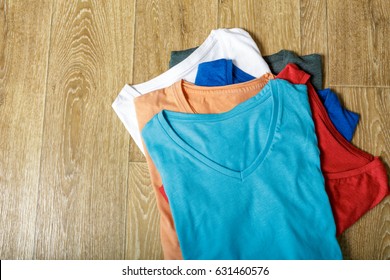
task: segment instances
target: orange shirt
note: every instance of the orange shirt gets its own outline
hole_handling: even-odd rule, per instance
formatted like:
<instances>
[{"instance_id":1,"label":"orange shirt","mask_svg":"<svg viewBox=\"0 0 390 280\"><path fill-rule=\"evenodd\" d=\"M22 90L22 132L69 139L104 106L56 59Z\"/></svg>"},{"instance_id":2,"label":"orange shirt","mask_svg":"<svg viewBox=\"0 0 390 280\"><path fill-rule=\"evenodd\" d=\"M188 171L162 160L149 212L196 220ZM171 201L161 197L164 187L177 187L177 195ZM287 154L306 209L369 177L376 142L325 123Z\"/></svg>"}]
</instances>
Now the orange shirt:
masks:
<instances>
[{"instance_id":1,"label":"orange shirt","mask_svg":"<svg viewBox=\"0 0 390 280\"><path fill-rule=\"evenodd\" d=\"M166 88L154 91L134 99L138 123L140 131L153 117L163 109L172 111L203 114L210 113L218 113L225 112L230 110L240 103L256 95L267 83L271 79L275 78L270 72L261 77L244 83L220 87L207 87L197 86L191 83L181 80ZM160 212L160 231L162 245L165 259L182 259L182 255L177 237L171 212L168 203L160 191L162 185L162 181L157 169L153 163L144 145L146 159L149 169L151 179L151 183L156 195L158 208Z\"/></svg>"}]
</instances>

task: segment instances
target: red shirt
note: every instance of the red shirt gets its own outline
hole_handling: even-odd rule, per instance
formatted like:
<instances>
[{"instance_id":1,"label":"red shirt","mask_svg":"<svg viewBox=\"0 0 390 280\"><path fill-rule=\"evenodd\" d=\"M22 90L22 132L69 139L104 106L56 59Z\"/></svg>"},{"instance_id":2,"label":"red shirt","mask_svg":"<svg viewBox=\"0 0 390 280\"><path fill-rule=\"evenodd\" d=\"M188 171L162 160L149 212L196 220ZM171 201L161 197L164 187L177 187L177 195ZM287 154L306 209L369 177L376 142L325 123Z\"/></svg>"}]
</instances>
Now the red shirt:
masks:
<instances>
[{"instance_id":1,"label":"red shirt","mask_svg":"<svg viewBox=\"0 0 390 280\"><path fill-rule=\"evenodd\" d=\"M325 180L326 189L332 208L336 224L338 235L348 228L367 212L378 204L389 192L388 180L386 170L379 157L375 157L359 149L346 140L336 129L330 119L318 95L309 81L310 75L301 70L294 64L288 64L276 77L288 81L294 84L305 84L308 89L309 100L316 131L320 153L321 167Z\"/></svg>"}]
</instances>

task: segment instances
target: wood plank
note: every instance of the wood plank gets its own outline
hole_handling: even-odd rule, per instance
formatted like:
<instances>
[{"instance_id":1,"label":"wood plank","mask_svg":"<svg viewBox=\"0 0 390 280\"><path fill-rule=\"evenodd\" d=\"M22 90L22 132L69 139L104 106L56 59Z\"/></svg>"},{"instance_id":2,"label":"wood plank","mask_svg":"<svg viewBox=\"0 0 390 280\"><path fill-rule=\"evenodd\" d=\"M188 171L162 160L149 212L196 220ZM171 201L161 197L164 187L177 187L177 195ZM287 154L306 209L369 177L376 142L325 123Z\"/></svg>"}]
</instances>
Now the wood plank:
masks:
<instances>
[{"instance_id":1,"label":"wood plank","mask_svg":"<svg viewBox=\"0 0 390 280\"><path fill-rule=\"evenodd\" d=\"M36 246L35 259L123 259L125 246L126 205L129 143L129 136L112 109L111 104L119 90L132 74L133 29L134 25L134 3L122 0L108 3L100 1L61 1L55 2L53 18L49 65L48 86L44 124L40 188L35 246Z\"/></svg>"},{"instance_id":2,"label":"wood plank","mask_svg":"<svg viewBox=\"0 0 390 280\"><path fill-rule=\"evenodd\" d=\"M131 137L130 138L129 158L129 161L132 162L146 162L146 158L145 157L140 150L137 145ZM130 137L130 134L129 135Z\"/></svg>"},{"instance_id":3,"label":"wood plank","mask_svg":"<svg viewBox=\"0 0 390 280\"><path fill-rule=\"evenodd\" d=\"M147 0L143 1L138 1L136 7L136 32L134 60L134 83L139 83L147 81L154 77L159 75L168 69L168 64L171 51L185 49L200 45L207 37L212 29L217 28L218 0L191 0L187 1L175 0L170 1L158 0ZM131 144L130 162L145 162L145 158L134 143Z\"/></svg>"},{"instance_id":4,"label":"wood plank","mask_svg":"<svg viewBox=\"0 0 390 280\"><path fill-rule=\"evenodd\" d=\"M353 141L355 145L372 154L381 157L385 164L390 175L390 157L389 153L390 147L390 109L390 89L386 88L360 88L336 87L335 90L338 94L346 107L360 114L360 120ZM369 212L360 220L343 234L340 240L345 259L390 259L390 197L387 197L382 203Z\"/></svg>"},{"instance_id":5,"label":"wood plank","mask_svg":"<svg viewBox=\"0 0 390 280\"><path fill-rule=\"evenodd\" d=\"M287 1L283 0L267 1L262 1L250 0L246 1L234 0L228 0L220 2L219 9L219 26L224 27L239 27L243 28L250 33L258 45L263 55L267 55L275 53L283 49L292 50L299 53L301 49L300 24L300 5L299 0Z\"/></svg>"},{"instance_id":6,"label":"wood plank","mask_svg":"<svg viewBox=\"0 0 390 280\"><path fill-rule=\"evenodd\" d=\"M390 40L387 39L390 33L390 1L384 0L370 1L372 0L354 0L348 1L328 0L328 37L330 81L330 85L379 86L390 86L390 66L388 62L390 59Z\"/></svg>"},{"instance_id":7,"label":"wood plank","mask_svg":"<svg viewBox=\"0 0 390 280\"><path fill-rule=\"evenodd\" d=\"M300 0L301 32L301 51L302 55L316 53L321 54L322 58L323 66L323 81L324 87L329 87L328 78L327 80L328 64L327 33L327 19L326 0Z\"/></svg>"},{"instance_id":8,"label":"wood plank","mask_svg":"<svg viewBox=\"0 0 390 280\"><path fill-rule=\"evenodd\" d=\"M42 134L46 85L47 65L49 50L51 15L52 17L52 6L51 1L37 1L0 1L0 8L0 259L29 259L33 258L35 224L37 203Z\"/></svg>"},{"instance_id":9,"label":"wood plank","mask_svg":"<svg viewBox=\"0 0 390 280\"><path fill-rule=\"evenodd\" d=\"M380 204L365 215L355 224L343 233L339 240L340 245L342 250L344 259L361 260L361 259L370 260L390 260L390 254L390 197L386 197Z\"/></svg>"},{"instance_id":10,"label":"wood plank","mask_svg":"<svg viewBox=\"0 0 390 280\"><path fill-rule=\"evenodd\" d=\"M126 259L162 259L163 257L160 239L160 218L159 216L154 193L150 183L148 168L146 163L130 163L129 170L129 189L128 204L129 206L127 223L128 233L126 236Z\"/></svg>"}]
</instances>

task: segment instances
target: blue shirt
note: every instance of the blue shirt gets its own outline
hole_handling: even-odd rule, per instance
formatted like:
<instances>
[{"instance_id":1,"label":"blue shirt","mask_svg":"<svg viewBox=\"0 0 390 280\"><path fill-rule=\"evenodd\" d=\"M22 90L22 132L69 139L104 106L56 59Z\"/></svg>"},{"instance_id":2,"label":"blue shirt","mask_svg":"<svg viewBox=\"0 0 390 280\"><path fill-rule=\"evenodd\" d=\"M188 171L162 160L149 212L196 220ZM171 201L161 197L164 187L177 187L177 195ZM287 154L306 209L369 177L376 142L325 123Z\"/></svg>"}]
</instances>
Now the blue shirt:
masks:
<instances>
[{"instance_id":1,"label":"blue shirt","mask_svg":"<svg viewBox=\"0 0 390 280\"><path fill-rule=\"evenodd\" d=\"M349 141L351 141L359 120L359 114L355 113L344 108L341 104L336 94L328 88L327 89L321 90L317 92L322 102L323 103L332 122L336 128L343 136L345 138Z\"/></svg>"},{"instance_id":2,"label":"blue shirt","mask_svg":"<svg viewBox=\"0 0 390 280\"><path fill-rule=\"evenodd\" d=\"M199 64L197 74L195 81L195 84L201 86L223 86L233 84L246 82L255 78L243 71L232 63L232 60L222 59L206 62ZM350 141L351 141L359 120L359 115L344 108L341 104L336 94L329 89L325 89L317 92L332 122L343 137Z\"/></svg>"},{"instance_id":3,"label":"blue shirt","mask_svg":"<svg viewBox=\"0 0 390 280\"><path fill-rule=\"evenodd\" d=\"M197 77L196 75L195 84L201 86L222 86L246 82L256 78L252 76L243 71L238 67L233 64L232 60L226 59L219 59L217 60L201 63L198 66Z\"/></svg>"},{"instance_id":4,"label":"blue shirt","mask_svg":"<svg viewBox=\"0 0 390 280\"><path fill-rule=\"evenodd\" d=\"M293 85L284 80L276 79L269 82L258 94L225 113L217 114L187 114L163 110L149 121L142 131L145 144L153 161L160 173L169 202L182 253L184 259L341 259L341 252L335 236L335 226L320 167L319 152L305 85Z\"/></svg>"}]
</instances>

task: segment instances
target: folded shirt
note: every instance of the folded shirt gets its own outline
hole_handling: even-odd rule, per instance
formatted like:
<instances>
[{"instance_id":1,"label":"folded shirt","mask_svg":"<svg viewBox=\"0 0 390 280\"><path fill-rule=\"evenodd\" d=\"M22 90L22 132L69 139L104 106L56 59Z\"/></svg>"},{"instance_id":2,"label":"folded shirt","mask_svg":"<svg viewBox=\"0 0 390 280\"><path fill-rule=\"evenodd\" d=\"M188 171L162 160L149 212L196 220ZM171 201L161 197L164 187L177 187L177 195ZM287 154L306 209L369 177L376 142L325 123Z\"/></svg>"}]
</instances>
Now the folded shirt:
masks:
<instances>
[{"instance_id":1,"label":"folded shirt","mask_svg":"<svg viewBox=\"0 0 390 280\"><path fill-rule=\"evenodd\" d=\"M366 213L382 201L389 193L389 188L387 175L385 167L380 159L359 149L346 140L338 131L331 121L319 97L309 80L310 76L294 64L289 64L278 74L277 78L284 79L295 84L305 84L308 88L309 100L316 131L321 160L321 167L325 180L325 185L331 204L337 227L337 234L340 234L354 223Z\"/></svg>"},{"instance_id":2,"label":"folded shirt","mask_svg":"<svg viewBox=\"0 0 390 280\"><path fill-rule=\"evenodd\" d=\"M168 197L177 234L184 259L342 259L341 251L335 235L336 229L329 201L324 188L324 181L320 168L320 159L313 121L308 100L306 85L293 85L286 81L279 79L269 81L261 91L227 112L218 114L190 114L164 110L157 114L143 127L142 134L146 148L161 175L165 191Z\"/></svg>"},{"instance_id":3,"label":"folded shirt","mask_svg":"<svg viewBox=\"0 0 390 280\"><path fill-rule=\"evenodd\" d=\"M136 110L139 127L142 130L146 123L150 121L154 115L165 109L182 112L201 113L215 113L228 111L243 101L255 95L266 85L269 80L275 77L271 74L266 74L259 78L242 84L232 85L225 87L199 87L183 80L177 82L169 87L151 92L136 98L134 102ZM165 259L182 259L182 256L170 208L168 203L164 196L165 194L160 175L149 155L147 149L145 149L145 155L151 179L151 183L156 195L156 199L161 218L160 223L161 230L160 237Z\"/></svg>"}]
</instances>

